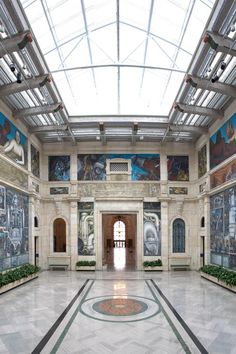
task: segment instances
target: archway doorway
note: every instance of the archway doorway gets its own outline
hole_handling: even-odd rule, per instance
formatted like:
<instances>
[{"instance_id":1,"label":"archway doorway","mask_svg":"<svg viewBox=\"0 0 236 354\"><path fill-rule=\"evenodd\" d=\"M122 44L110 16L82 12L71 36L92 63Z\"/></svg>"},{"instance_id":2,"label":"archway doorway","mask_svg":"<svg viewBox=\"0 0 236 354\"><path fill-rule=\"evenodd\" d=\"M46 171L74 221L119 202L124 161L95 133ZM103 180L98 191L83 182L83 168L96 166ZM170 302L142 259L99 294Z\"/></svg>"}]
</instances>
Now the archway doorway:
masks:
<instances>
[{"instance_id":1,"label":"archway doorway","mask_svg":"<svg viewBox=\"0 0 236 354\"><path fill-rule=\"evenodd\" d=\"M53 227L53 252L66 252L66 225L65 221L61 218L58 218L54 220Z\"/></svg>"},{"instance_id":2,"label":"archway doorway","mask_svg":"<svg viewBox=\"0 0 236 354\"><path fill-rule=\"evenodd\" d=\"M103 238L103 266L107 266L107 270L134 270L136 266L136 214L103 214L102 220Z\"/></svg>"}]
</instances>

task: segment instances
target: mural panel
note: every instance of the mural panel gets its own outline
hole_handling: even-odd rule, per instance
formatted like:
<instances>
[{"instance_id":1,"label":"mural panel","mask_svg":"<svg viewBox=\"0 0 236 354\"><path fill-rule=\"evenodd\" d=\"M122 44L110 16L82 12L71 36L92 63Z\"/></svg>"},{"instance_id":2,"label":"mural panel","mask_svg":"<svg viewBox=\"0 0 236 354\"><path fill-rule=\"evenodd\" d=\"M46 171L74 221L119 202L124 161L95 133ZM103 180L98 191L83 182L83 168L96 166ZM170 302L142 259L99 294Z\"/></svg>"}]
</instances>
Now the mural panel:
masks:
<instances>
[{"instance_id":1,"label":"mural panel","mask_svg":"<svg viewBox=\"0 0 236 354\"><path fill-rule=\"evenodd\" d=\"M204 145L198 152L198 177L201 178L207 171L207 152L206 145Z\"/></svg>"},{"instance_id":2,"label":"mural panel","mask_svg":"<svg viewBox=\"0 0 236 354\"><path fill-rule=\"evenodd\" d=\"M81 255L87 256L88 255L94 255L95 253L94 238L94 203L92 202L82 202L78 203L78 223L79 221L78 230L78 254Z\"/></svg>"},{"instance_id":3,"label":"mural panel","mask_svg":"<svg viewBox=\"0 0 236 354\"><path fill-rule=\"evenodd\" d=\"M70 156L68 155L64 156L49 156L49 170L48 168L49 174L49 181L69 181L70 179Z\"/></svg>"},{"instance_id":4,"label":"mural panel","mask_svg":"<svg viewBox=\"0 0 236 354\"><path fill-rule=\"evenodd\" d=\"M50 189L50 193L51 195L64 194L69 194L69 188L67 187L51 187Z\"/></svg>"},{"instance_id":5,"label":"mural panel","mask_svg":"<svg viewBox=\"0 0 236 354\"><path fill-rule=\"evenodd\" d=\"M210 141L210 168L212 169L213 168L235 153L236 153L236 112L215 134L211 136Z\"/></svg>"},{"instance_id":6,"label":"mural panel","mask_svg":"<svg viewBox=\"0 0 236 354\"><path fill-rule=\"evenodd\" d=\"M18 164L23 166L23 167L27 168L27 140L26 136L21 133L19 129L15 127L15 125L0 112L0 151L4 153Z\"/></svg>"},{"instance_id":7,"label":"mural panel","mask_svg":"<svg viewBox=\"0 0 236 354\"><path fill-rule=\"evenodd\" d=\"M235 181L236 179L236 159L235 159L221 168L215 172L210 176L210 182L211 188L214 188L226 182L234 179Z\"/></svg>"},{"instance_id":8,"label":"mural panel","mask_svg":"<svg viewBox=\"0 0 236 354\"><path fill-rule=\"evenodd\" d=\"M40 159L39 152L32 144L31 146L31 171L35 176L39 178L40 176Z\"/></svg>"},{"instance_id":9,"label":"mural panel","mask_svg":"<svg viewBox=\"0 0 236 354\"><path fill-rule=\"evenodd\" d=\"M171 194L180 195L178 194L183 195L189 194L188 193L188 188L186 187L169 187L169 193Z\"/></svg>"},{"instance_id":10,"label":"mural panel","mask_svg":"<svg viewBox=\"0 0 236 354\"><path fill-rule=\"evenodd\" d=\"M160 229L161 225L161 220L160 203L144 202L143 205L144 238L144 256L160 256L161 254L161 233Z\"/></svg>"},{"instance_id":11,"label":"mural panel","mask_svg":"<svg viewBox=\"0 0 236 354\"><path fill-rule=\"evenodd\" d=\"M210 214L211 220L211 263L220 265L236 270L236 186L226 189L226 190L211 197L211 210Z\"/></svg>"},{"instance_id":12,"label":"mural panel","mask_svg":"<svg viewBox=\"0 0 236 354\"><path fill-rule=\"evenodd\" d=\"M188 156L167 156L167 164L168 176L168 180L173 181L189 181L189 160Z\"/></svg>"},{"instance_id":13,"label":"mural panel","mask_svg":"<svg viewBox=\"0 0 236 354\"><path fill-rule=\"evenodd\" d=\"M25 195L10 188L0 185L0 271L20 265L28 262L28 196Z\"/></svg>"},{"instance_id":14,"label":"mural panel","mask_svg":"<svg viewBox=\"0 0 236 354\"><path fill-rule=\"evenodd\" d=\"M106 180L106 159L120 159L131 160L131 178L133 181L146 180L160 180L160 154L90 154L86 155L78 155L78 180Z\"/></svg>"}]
</instances>

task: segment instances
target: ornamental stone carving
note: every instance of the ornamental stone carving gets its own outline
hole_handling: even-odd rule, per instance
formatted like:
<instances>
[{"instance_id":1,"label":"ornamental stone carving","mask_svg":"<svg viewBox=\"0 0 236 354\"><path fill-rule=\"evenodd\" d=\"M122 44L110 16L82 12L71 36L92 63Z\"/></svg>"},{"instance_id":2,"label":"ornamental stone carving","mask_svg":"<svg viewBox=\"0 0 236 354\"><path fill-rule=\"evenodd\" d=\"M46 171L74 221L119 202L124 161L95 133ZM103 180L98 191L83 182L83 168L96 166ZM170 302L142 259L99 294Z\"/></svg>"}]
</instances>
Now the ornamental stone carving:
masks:
<instances>
[{"instance_id":1,"label":"ornamental stone carving","mask_svg":"<svg viewBox=\"0 0 236 354\"><path fill-rule=\"evenodd\" d=\"M112 198L120 197L130 197L128 198L137 197L158 197L160 194L160 189L159 184L155 183L126 183L128 182L120 183L113 183L106 182L102 183L78 183L78 195L81 199L81 197L114 197Z\"/></svg>"}]
</instances>

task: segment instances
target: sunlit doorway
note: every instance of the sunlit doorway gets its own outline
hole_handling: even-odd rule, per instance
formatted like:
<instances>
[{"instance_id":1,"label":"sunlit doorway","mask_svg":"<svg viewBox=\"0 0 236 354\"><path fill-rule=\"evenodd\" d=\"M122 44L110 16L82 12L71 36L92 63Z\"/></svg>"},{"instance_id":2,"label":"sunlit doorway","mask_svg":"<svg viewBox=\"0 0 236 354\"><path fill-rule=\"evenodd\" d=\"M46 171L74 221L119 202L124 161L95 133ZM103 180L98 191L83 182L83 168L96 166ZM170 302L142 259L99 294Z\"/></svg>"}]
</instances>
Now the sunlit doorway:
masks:
<instances>
[{"instance_id":1,"label":"sunlit doorway","mask_svg":"<svg viewBox=\"0 0 236 354\"><path fill-rule=\"evenodd\" d=\"M135 252L136 236L136 214L123 214L119 215L109 214L103 214L103 243L104 247L103 252L103 266L108 270L121 271L130 270L134 270L136 262L135 263L136 256Z\"/></svg>"}]
</instances>

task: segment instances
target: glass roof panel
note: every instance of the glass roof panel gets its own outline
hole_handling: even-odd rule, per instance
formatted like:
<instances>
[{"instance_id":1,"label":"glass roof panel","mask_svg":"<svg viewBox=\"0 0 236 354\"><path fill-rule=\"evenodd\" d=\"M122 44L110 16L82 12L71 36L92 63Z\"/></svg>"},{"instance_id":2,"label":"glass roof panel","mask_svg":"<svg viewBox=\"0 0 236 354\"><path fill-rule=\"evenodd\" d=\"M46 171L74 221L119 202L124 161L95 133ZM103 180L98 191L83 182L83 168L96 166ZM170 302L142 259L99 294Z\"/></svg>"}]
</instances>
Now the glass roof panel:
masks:
<instances>
[{"instance_id":1,"label":"glass roof panel","mask_svg":"<svg viewBox=\"0 0 236 354\"><path fill-rule=\"evenodd\" d=\"M57 0L21 0L24 9L56 83L69 115L112 114L121 114L168 115L179 88L204 28L215 0L168 0L164 1L156 0Z\"/></svg>"}]
</instances>

